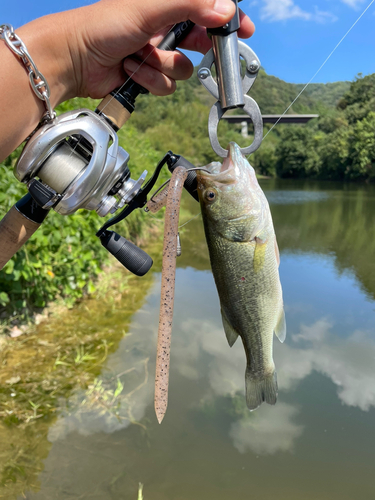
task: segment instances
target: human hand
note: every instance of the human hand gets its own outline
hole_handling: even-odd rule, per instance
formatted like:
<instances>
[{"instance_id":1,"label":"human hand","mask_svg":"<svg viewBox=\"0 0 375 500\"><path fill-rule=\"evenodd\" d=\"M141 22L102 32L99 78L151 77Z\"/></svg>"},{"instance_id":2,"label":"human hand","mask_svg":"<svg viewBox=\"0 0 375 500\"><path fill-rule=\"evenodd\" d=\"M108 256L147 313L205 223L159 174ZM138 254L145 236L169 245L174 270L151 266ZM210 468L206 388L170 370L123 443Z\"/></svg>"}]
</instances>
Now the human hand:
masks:
<instances>
[{"instance_id":1,"label":"human hand","mask_svg":"<svg viewBox=\"0 0 375 500\"><path fill-rule=\"evenodd\" d=\"M231 0L163 0L159 2L152 0L102 0L89 6L43 17L31 22L16 30L28 49L38 68L43 74L51 89L50 101L53 108L69 98L80 97L102 98L127 80L125 68L135 81L157 95L171 94L175 89L175 79L188 79L194 70L188 57L177 51L170 52L154 49L172 25L189 19L197 24L180 47L205 53L212 47L205 29L224 25L233 17L235 6ZM0 91L3 96L2 105L3 119L0 123L0 161L13 151L35 127L45 111L44 105L30 89L24 66L5 45L0 43L0 58L3 70L0 76ZM241 13L242 20L239 35L245 39L254 33L254 25L248 17ZM129 64L148 58L146 63L134 70ZM126 63L124 59L134 54Z\"/></svg>"},{"instance_id":2,"label":"human hand","mask_svg":"<svg viewBox=\"0 0 375 500\"><path fill-rule=\"evenodd\" d=\"M71 58L71 69L65 73L71 75L68 97L79 96L97 98L102 98L126 80L125 70L132 75L133 80L142 85L152 93L158 95L166 95L175 91L175 80L189 78L193 71L193 65L185 55L178 51L167 52L154 48L161 40L173 24L189 19L198 24L180 47L205 53L211 48L211 42L206 33L206 28L222 26L234 16L234 3L230 0L167 0L158 3L153 0L136 1L132 0L102 0L92 5L57 15L64 17L58 21L67 27L69 51ZM253 34L254 26L248 17L241 13L241 27L239 35L245 38ZM141 66L138 65L147 58L147 62ZM132 54L132 58L124 59Z\"/></svg>"}]
</instances>

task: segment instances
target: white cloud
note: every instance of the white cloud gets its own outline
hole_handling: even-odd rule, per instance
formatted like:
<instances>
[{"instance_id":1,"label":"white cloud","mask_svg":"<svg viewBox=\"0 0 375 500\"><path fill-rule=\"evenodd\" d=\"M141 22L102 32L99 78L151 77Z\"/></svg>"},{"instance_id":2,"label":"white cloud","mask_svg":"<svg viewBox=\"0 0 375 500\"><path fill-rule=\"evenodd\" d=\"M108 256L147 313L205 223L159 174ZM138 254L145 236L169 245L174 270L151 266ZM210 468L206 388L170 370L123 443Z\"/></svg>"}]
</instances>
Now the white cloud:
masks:
<instances>
[{"instance_id":1,"label":"white cloud","mask_svg":"<svg viewBox=\"0 0 375 500\"><path fill-rule=\"evenodd\" d=\"M363 4L364 0L341 0L342 2L352 8L357 9Z\"/></svg>"},{"instance_id":2,"label":"white cloud","mask_svg":"<svg viewBox=\"0 0 375 500\"><path fill-rule=\"evenodd\" d=\"M275 345L275 356L279 379L279 386L282 390L294 388L297 383L315 370L330 378L337 387L337 394L342 403L349 406L357 407L364 411L368 411L371 407L375 407L375 385L373 381L375 366L375 342L371 337L363 332L355 331L350 337L343 339L333 333L335 327L325 319L321 319L311 326L302 325L300 334L294 336L293 340L297 342L304 342L303 348Z\"/></svg>"},{"instance_id":3,"label":"white cloud","mask_svg":"<svg viewBox=\"0 0 375 500\"><path fill-rule=\"evenodd\" d=\"M302 9L291 0L263 0L263 5L261 8L261 19L271 21L269 22L282 21L290 19L301 19L307 21L312 21L322 23L329 21L333 22L338 18L329 12L321 11L316 7L314 12L308 12ZM350 2L359 1L357 0L345 0Z\"/></svg>"},{"instance_id":4,"label":"white cloud","mask_svg":"<svg viewBox=\"0 0 375 500\"><path fill-rule=\"evenodd\" d=\"M311 20L311 14L307 12L302 10L300 7L296 6L292 0L264 0L264 4L261 10L261 19L272 21L278 21L296 18L307 20Z\"/></svg>"},{"instance_id":5,"label":"white cloud","mask_svg":"<svg viewBox=\"0 0 375 500\"><path fill-rule=\"evenodd\" d=\"M299 438L303 432L304 427L293 422L294 417L298 414L298 410L291 405L280 402L274 407L263 405L256 413L252 413L250 418L241 419L232 424L230 434L234 445L242 454L249 450L257 454L264 455L274 454L279 451L288 452L293 451L295 440Z\"/></svg>"}]
</instances>

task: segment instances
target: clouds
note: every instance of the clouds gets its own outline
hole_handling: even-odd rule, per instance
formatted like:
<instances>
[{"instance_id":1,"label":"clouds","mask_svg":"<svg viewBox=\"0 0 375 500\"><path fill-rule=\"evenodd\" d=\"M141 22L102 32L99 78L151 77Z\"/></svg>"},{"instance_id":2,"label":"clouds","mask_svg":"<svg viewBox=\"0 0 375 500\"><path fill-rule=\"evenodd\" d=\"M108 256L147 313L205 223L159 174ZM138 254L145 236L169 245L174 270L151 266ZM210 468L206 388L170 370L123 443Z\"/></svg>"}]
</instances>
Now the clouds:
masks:
<instances>
[{"instance_id":1,"label":"clouds","mask_svg":"<svg viewBox=\"0 0 375 500\"><path fill-rule=\"evenodd\" d=\"M171 401L178 409L180 422L190 418L191 412L202 411L199 402L224 399L230 407L230 397L243 403L243 410L231 414L232 419L227 430L233 445L241 454L250 452L260 455L272 455L278 453L291 453L304 432L304 412L306 399L293 400L292 394L301 382L315 372L319 372L335 384L337 397L342 404L366 411L375 406L375 386L372 379L375 369L375 341L370 334L355 330L348 337L343 337L335 324L323 317L311 324L302 324L295 333L291 332L285 344L274 341L274 358L278 375L280 395L276 406L263 405L255 412L247 412L244 398L246 357L240 339L232 348L228 346L220 319L218 302L212 276L202 272L193 272L190 280L185 279L185 288L176 299L176 320L173 333L171 373ZM49 439L54 442L75 431L85 435L101 432L110 433L126 428L135 420L141 422L152 407L153 397L154 352L157 324L159 284L158 283L146 306L134 316L131 328L132 335L128 335L121 343L118 351L109 357L110 372L103 378L103 386L107 387L108 376L114 380L114 390L116 383L116 374L131 371L120 379L125 384L117 415L90 407L86 392L80 391L71 398L67 409L50 430ZM319 390L305 396L318 406L320 402Z\"/></svg>"},{"instance_id":2,"label":"clouds","mask_svg":"<svg viewBox=\"0 0 375 500\"><path fill-rule=\"evenodd\" d=\"M292 0L263 0L260 2L253 2L252 6L256 5L260 5L260 18L265 21L272 22L285 21L294 19L319 23L334 22L338 20L337 16L331 12L320 10L318 6L315 5L312 10L305 10ZM358 8L363 2L363 0L339 0L352 8Z\"/></svg>"},{"instance_id":3,"label":"clouds","mask_svg":"<svg viewBox=\"0 0 375 500\"><path fill-rule=\"evenodd\" d=\"M255 413L250 416L254 418L244 418L239 420L232 424L230 434L234 445L240 453L244 453L249 450L260 455L271 455L280 451L285 452L289 452L293 450L295 441L303 434L304 427L295 423L294 420L298 414L298 410L291 405L280 402L274 407L264 405Z\"/></svg>"},{"instance_id":4,"label":"clouds","mask_svg":"<svg viewBox=\"0 0 375 500\"><path fill-rule=\"evenodd\" d=\"M364 2L364 0L341 0L342 2L343 3L355 9L358 9Z\"/></svg>"},{"instance_id":5,"label":"clouds","mask_svg":"<svg viewBox=\"0 0 375 500\"><path fill-rule=\"evenodd\" d=\"M291 0L265 0L262 2L261 13L261 20L280 21L290 19L299 19L310 20L311 16L308 12L304 11Z\"/></svg>"}]
</instances>

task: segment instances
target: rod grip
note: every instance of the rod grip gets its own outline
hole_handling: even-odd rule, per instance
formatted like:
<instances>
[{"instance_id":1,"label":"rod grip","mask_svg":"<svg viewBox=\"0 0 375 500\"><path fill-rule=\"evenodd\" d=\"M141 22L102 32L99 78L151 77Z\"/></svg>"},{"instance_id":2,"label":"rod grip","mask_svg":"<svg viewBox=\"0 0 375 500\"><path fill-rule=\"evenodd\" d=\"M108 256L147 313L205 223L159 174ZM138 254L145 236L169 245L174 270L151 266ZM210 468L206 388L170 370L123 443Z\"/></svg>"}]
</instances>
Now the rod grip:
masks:
<instances>
[{"instance_id":1,"label":"rod grip","mask_svg":"<svg viewBox=\"0 0 375 500\"><path fill-rule=\"evenodd\" d=\"M0 271L5 265L34 233L38 229L45 218L48 214L50 210L45 210L38 206L29 193L13 206L0 222Z\"/></svg>"},{"instance_id":2,"label":"rod grip","mask_svg":"<svg viewBox=\"0 0 375 500\"><path fill-rule=\"evenodd\" d=\"M13 206L10 210L0 222L0 271L5 265L23 245L34 233L39 228L40 224L34 222L28 219Z\"/></svg>"}]
</instances>

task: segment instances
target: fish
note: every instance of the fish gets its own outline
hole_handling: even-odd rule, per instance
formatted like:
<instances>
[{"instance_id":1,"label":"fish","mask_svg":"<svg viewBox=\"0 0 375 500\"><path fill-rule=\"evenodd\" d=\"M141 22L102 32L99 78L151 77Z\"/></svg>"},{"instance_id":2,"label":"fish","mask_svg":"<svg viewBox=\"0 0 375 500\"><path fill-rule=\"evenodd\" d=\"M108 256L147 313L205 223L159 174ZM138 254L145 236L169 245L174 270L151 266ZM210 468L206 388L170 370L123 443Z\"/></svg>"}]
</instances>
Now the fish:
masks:
<instances>
[{"instance_id":1,"label":"fish","mask_svg":"<svg viewBox=\"0 0 375 500\"><path fill-rule=\"evenodd\" d=\"M239 146L232 141L228 148L228 156L222 163L216 162L209 164L197 173L198 190L205 233L212 270L220 301L223 326L229 346L233 346L239 336L242 340L247 360L245 375L246 399L247 406L252 412L264 402L275 405L278 394L277 376L273 359L273 333L283 343L286 337L286 325L279 271L280 257L269 204L258 182L254 169L243 155Z\"/></svg>"}]
</instances>

